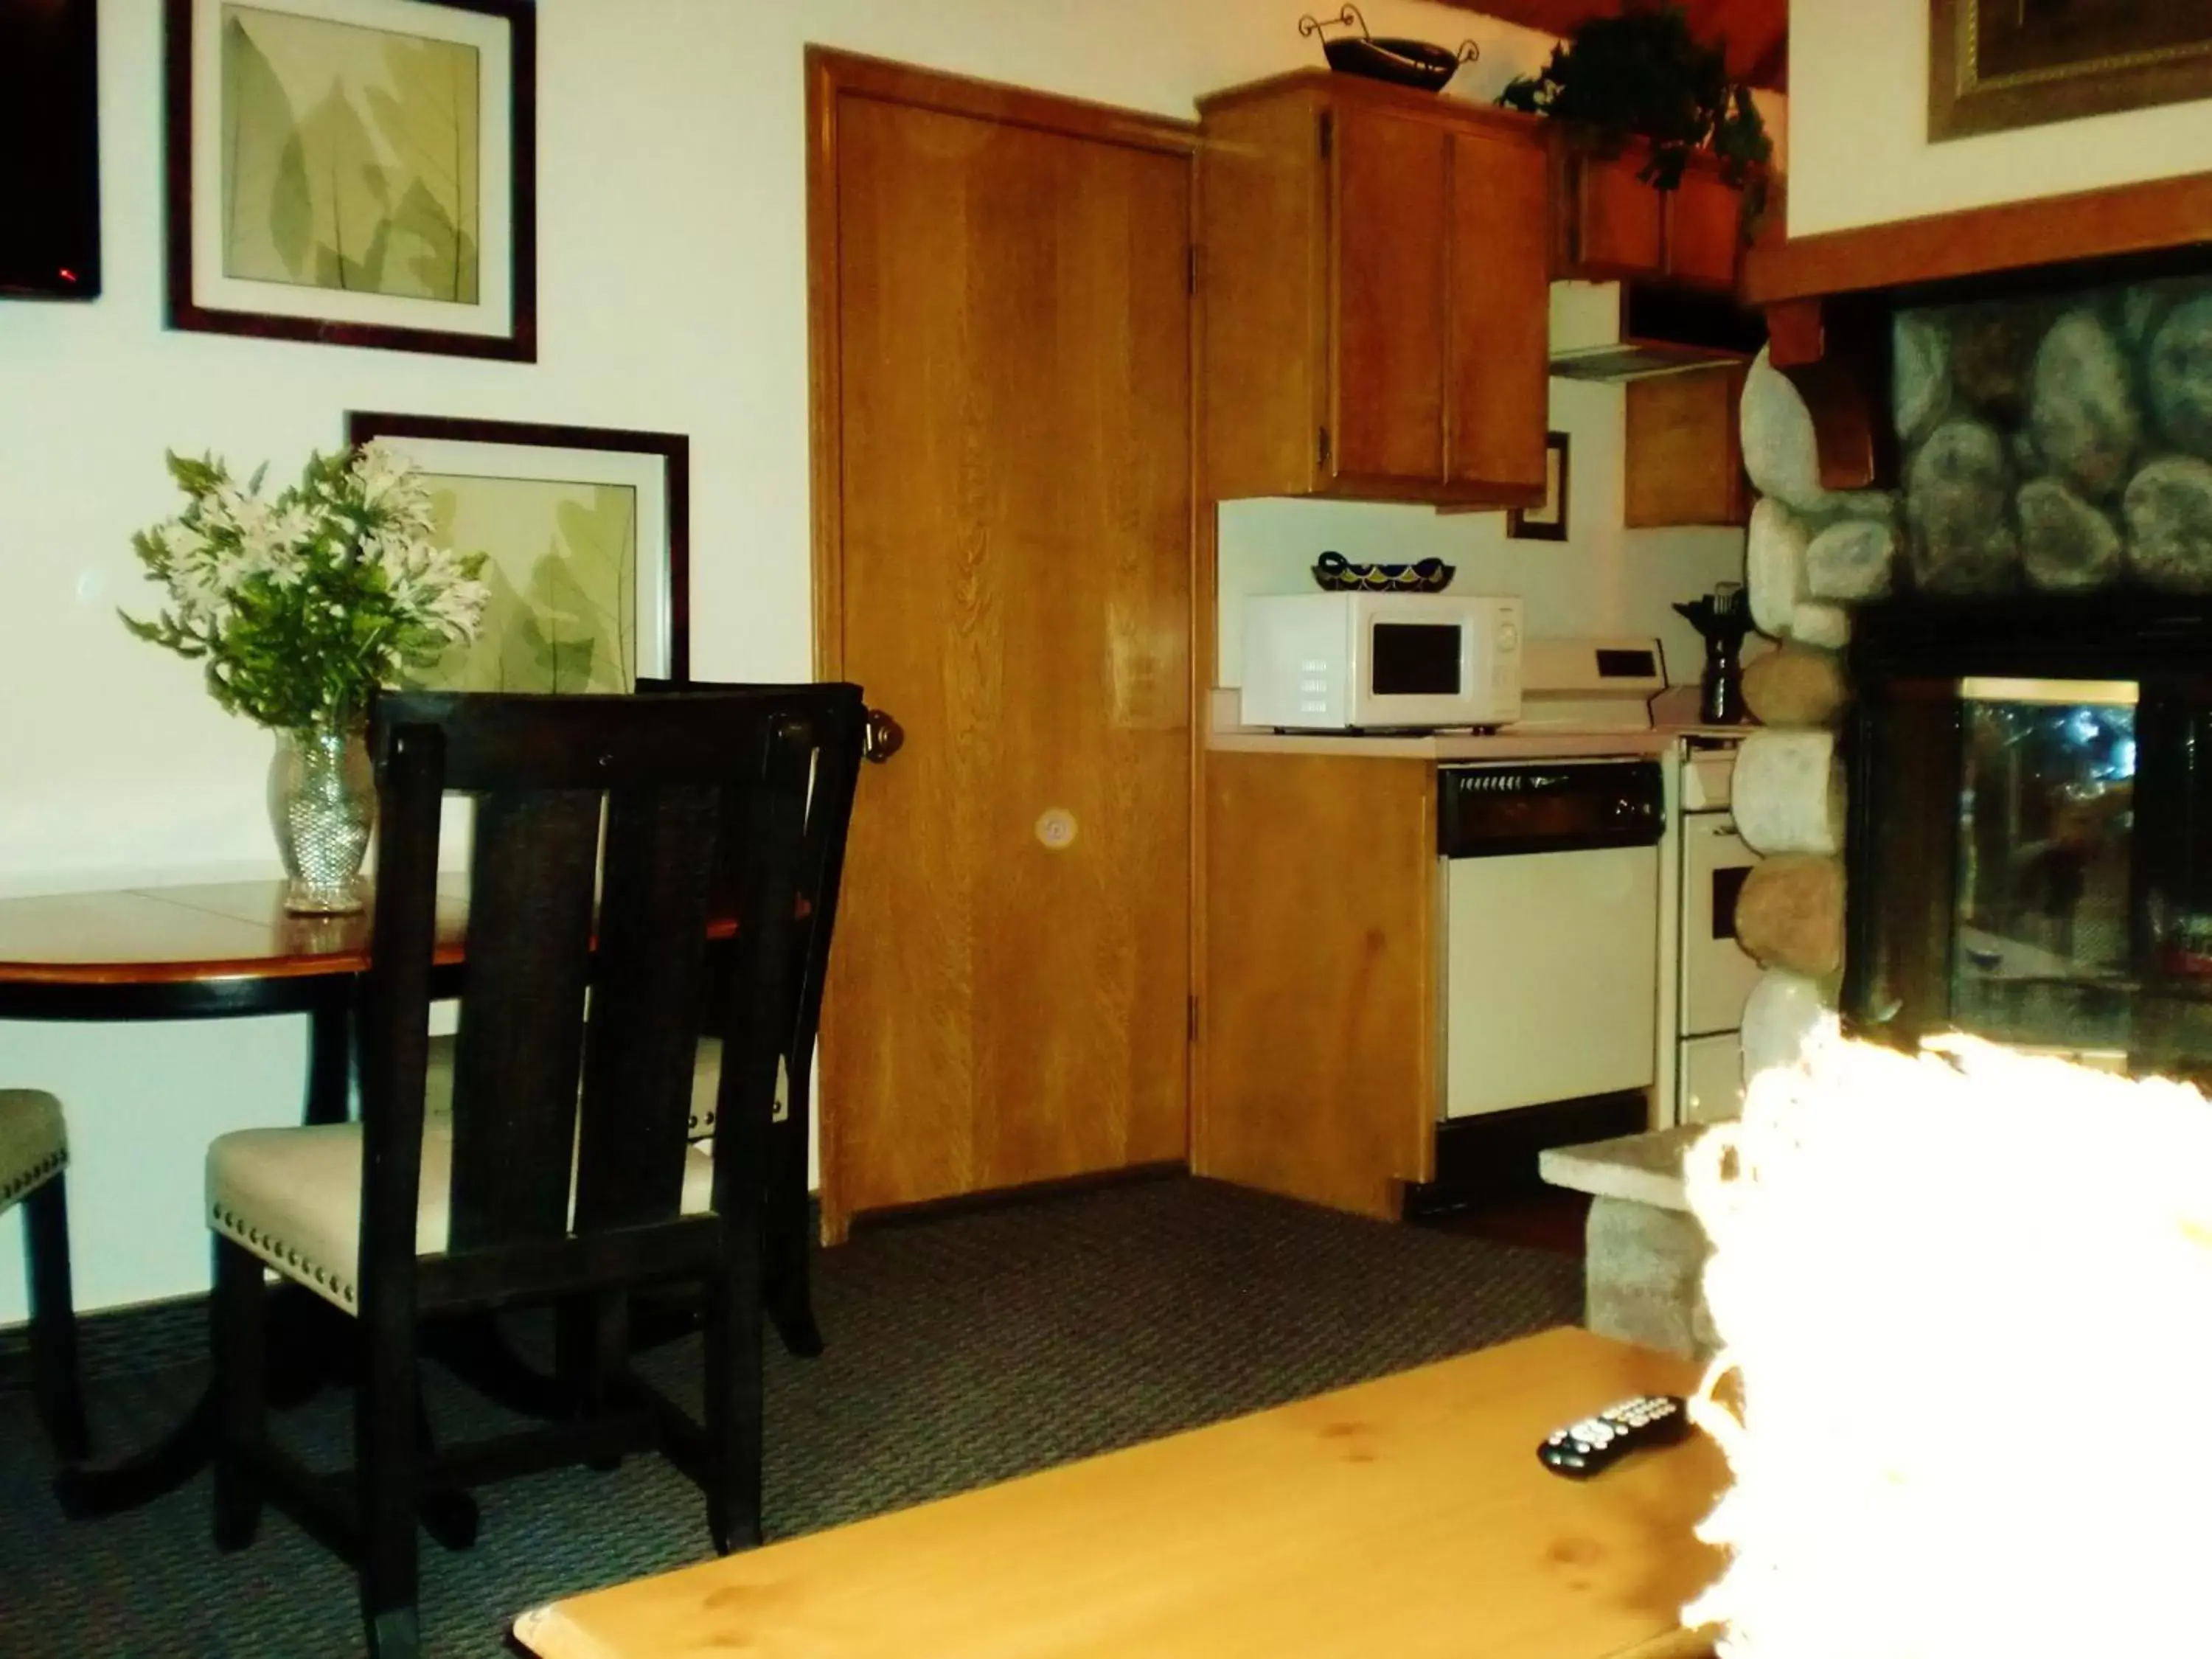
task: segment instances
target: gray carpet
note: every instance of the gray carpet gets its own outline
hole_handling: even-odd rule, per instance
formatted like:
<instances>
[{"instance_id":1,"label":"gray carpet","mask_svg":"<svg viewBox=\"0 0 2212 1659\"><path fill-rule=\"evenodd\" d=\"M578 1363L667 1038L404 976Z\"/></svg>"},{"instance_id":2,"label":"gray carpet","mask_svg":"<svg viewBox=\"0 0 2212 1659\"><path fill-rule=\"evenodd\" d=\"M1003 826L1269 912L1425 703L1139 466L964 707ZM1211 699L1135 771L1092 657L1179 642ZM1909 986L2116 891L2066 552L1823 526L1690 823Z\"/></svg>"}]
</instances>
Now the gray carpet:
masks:
<instances>
[{"instance_id":1,"label":"gray carpet","mask_svg":"<svg viewBox=\"0 0 2212 1659\"><path fill-rule=\"evenodd\" d=\"M771 1343L767 1379L766 1521L771 1539L807 1532L1336 1387L1575 1319L1581 1270L1570 1256L1361 1220L1181 1177L1122 1186L870 1231L817 1260L817 1306L830 1350L817 1361L793 1361ZM207 1476L132 1516L67 1523L47 1494L46 1455L22 1396L0 1393L0 1656L320 1657L362 1651L350 1572L272 1511L252 1549L219 1556L210 1543ZM495 1655L513 1613L534 1602L707 1559L712 1554L696 1491L657 1458L632 1457L613 1474L563 1471L482 1490L483 1540L463 1555L422 1540L422 1611L431 1652ZM199 1388L200 1372L186 1367L94 1382L94 1431L105 1450L139 1443L173 1419ZM280 1432L319 1463L345 1461L346 1397L329 1395L280 1420ZM695 1340L655 1352L642 1367L680 1398L696 1399L698 1353ZM471 1405L451 1388L434 1388L431 1404L441 1431L471 1427Z\"/></svg>"}]
</instances>

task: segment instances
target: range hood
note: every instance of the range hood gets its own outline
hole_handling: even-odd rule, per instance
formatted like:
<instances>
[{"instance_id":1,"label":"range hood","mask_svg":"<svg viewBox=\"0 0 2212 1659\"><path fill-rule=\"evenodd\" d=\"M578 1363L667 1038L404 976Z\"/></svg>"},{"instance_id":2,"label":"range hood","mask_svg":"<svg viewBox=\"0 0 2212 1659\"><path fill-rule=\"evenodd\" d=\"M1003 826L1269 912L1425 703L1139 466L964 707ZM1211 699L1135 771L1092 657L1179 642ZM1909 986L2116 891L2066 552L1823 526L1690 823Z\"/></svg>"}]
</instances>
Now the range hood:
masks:
<instances>
[{"instance_id":1,"label":"range hood","mask_svg":"<svg viewBox=\"0 0 2212 1659\"><path fill-rule=\"evenodd\" d=\"M1717 362L1749 361L1766 341L1764 314L1741 307L1729 295L1657 283L1555 281L1550 289L1550 373L1556 376L1593 380L1621 380Z\"/></svg>"}]
</instances>

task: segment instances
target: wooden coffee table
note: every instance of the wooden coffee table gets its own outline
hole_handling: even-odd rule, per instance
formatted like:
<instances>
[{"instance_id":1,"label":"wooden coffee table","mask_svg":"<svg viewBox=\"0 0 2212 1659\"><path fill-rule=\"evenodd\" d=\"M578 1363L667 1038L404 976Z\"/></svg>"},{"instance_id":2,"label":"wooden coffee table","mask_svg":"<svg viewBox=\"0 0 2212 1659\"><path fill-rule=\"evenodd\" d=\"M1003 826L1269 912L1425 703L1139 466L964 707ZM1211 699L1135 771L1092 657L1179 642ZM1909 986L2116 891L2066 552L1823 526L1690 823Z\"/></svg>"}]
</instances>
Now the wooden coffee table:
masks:
<instances>
[{"instance_id":1,"label":"wooden coffee table","mask_svg":"<svg viewBox=\"0 0 2212 1659\"><path fill-rule=\"evenodd\" d=\"M1629 1394L1689 1391L1698 1371L1689 1362L1571 1330L1557 1331L1000 1485L541 1607L517 1619L516 1638L541 1659L629 1659L738 1651L757 1659L1686 1659L1711 1653L1711 1634L1682 1631L1677 1609L1715 1577L1721 1559L1691 1533L1726 1484L1723 1460L1705 1437L1637 1456L1585 1484L1549 1474L1534 1452L1549 1430Z\"/></svg>"}]
</instances>

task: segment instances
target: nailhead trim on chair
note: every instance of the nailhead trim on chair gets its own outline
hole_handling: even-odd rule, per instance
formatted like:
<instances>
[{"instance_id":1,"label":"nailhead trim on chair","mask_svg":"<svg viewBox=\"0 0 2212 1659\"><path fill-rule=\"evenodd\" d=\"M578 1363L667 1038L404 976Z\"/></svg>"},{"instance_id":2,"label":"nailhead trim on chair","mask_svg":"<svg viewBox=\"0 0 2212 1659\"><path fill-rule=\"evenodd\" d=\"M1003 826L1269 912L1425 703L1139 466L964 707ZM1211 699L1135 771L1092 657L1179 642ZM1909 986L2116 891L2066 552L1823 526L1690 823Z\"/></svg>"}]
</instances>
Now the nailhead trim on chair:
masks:
<instances>
[{"instance_id":1,"label":"nailhead trim on chair","mask_svg":"<svg viewBox=\"0 0 2212 1659\"><path fill-rule=\"evenodd\" d=\"M0 1184L0 1210L5 1209L61 1171L67 1163L66 1150L52 1153L28 1168L4 1184Z\"/></svg>"},{"instance_id":2,"label":"nailhead trim on chair","mask_svg":"<svg viewBox=\"0 0 2212 1659\"><path fill-rule=\"evenodd\" d=\"M319 1286L333 1293L349 1309L357 1305L356 1289L351 1283L305 1260L296 1249L264 1232L221 1204L210 1206L212 1220L216 1228L261 1256L266 1261L304 1284Z\"/></svg>"}]
</instances>

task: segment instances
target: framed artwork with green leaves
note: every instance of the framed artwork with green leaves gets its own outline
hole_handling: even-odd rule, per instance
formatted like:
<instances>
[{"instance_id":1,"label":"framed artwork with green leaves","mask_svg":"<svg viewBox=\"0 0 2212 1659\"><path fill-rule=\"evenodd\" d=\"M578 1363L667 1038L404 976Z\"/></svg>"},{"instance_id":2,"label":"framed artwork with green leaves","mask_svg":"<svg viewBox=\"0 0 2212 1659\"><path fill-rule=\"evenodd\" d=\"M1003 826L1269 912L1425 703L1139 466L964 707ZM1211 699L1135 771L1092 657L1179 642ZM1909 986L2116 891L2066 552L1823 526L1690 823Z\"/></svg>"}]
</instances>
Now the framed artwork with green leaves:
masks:
<instances>
[{"instance_id":1,"label":"framed artwork with green leaves","mask_svg":"<svg viewBox=\"0 0 2212 1659\"><path fill-rule=\"evenodd\" d=\"M520 361L536 360L535 15L532 0L167 0L167 268L170 324L175 328Z\"/></svg>"},{"instance_id":2,"label":"framed artwork with green leaves","mask_svg":"<svg viewBox=\"0 0 2212 1659\"><path fill-rule=\"evenodd\" d=\"M385 445L425 474L439 544L487 556L480 577L491 589L477 635L415 676L412 683L430 690L629 694L640 678L688 679L688 438L679 434L357 411L349 416L348 441Z\"/></svg>"}]
</instances>

